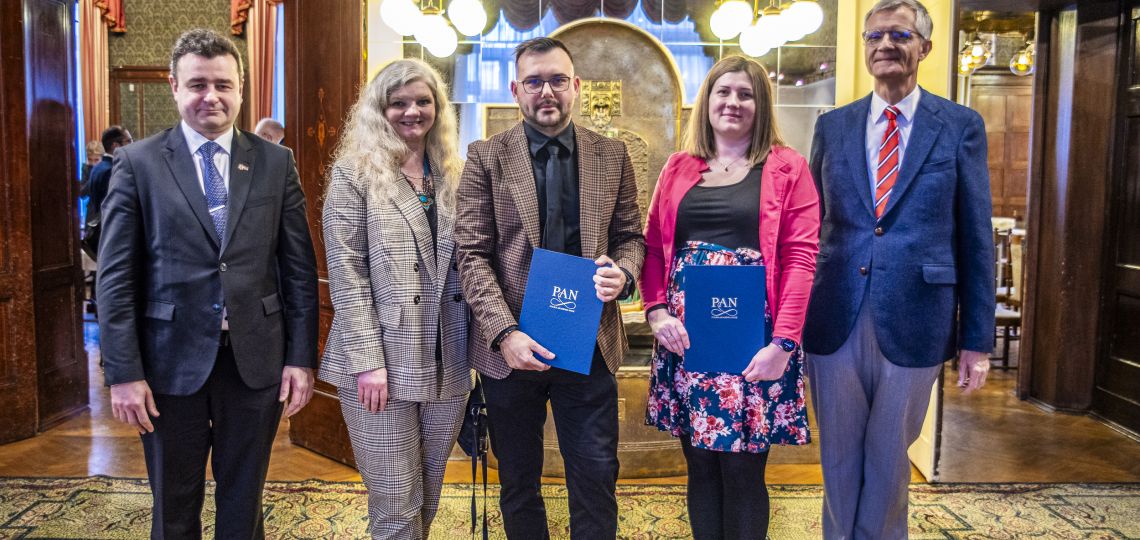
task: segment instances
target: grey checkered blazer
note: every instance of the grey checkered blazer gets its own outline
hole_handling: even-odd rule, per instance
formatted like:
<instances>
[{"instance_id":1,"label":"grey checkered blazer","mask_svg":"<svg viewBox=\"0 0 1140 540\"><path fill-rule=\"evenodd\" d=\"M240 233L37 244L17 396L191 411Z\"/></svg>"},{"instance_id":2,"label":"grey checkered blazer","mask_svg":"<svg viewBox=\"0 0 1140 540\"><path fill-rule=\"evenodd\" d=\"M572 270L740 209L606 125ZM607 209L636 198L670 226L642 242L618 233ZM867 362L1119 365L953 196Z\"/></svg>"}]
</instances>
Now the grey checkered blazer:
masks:
<instances>
[{"instance_id":1,"label":"grey checkered blazer","mask_svg":"<svg viewBox=\"0 0 1140 540\"><path fill-rule=\"evenodd\" d=\"M474 367L483 374L497 379L506 377L511 370L500 353L491 349L491 341L508 327L517 323L525 290L533 248L541 243L536 185L525 133L521 122L510 130L470 145L466 165L460 180L455 238L459 248L460 271L464 290L472 310L469 353ZM641 230L634 171L625 144L575 125L576 144L579 156L581 246L583 255L591 259L606 254L633 276L639 276L645 252L644 240ZM609 302L603 309L597 339L603 357L611 372L615 373L629 347L616 302Z\"/></svg>"},{"instance_id":2,"label":"grey checkered blazer","mask_svg":"<svg viewBox=\"0 0 1140 540\"><path fill-rule=\"evenodd\" d=\"M453 211L438 207L438 243L434 250L428 220L417 196L407 182L395 182L399 189L393 200L380 200L370 191L368 179L362 178L352 169L337 165L332 168L322 219L332 301L335 312L319 371L319 378L337 386L356 385L354 374L387 367L390 397L397 400L426 401L469 393L472 381L466 351L467 305L462 295L455 256ZM436 336L442 328L443 364L441 370L435 360Z\"/></svg>"}]
</instances>

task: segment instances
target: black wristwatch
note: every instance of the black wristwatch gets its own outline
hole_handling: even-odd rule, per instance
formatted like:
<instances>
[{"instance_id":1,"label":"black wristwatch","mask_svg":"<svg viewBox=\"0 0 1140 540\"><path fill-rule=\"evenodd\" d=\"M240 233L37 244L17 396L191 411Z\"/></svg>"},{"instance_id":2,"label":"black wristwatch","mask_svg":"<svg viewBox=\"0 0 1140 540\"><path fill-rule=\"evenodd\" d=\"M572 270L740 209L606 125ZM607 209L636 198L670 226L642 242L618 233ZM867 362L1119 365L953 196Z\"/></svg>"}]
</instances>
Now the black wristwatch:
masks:
<instances>
[{"instance_id":1,"label":"black wristwatch","mask_svg":"<svg viewBox=\"0 0 1140 540\"><path fill-rule=\"evenodd\" d=\"M771 342L776 345L786 352L793 352L797 347L796 342L790 339L781 337L774 337Z\"/></svg>"}]
</instances>

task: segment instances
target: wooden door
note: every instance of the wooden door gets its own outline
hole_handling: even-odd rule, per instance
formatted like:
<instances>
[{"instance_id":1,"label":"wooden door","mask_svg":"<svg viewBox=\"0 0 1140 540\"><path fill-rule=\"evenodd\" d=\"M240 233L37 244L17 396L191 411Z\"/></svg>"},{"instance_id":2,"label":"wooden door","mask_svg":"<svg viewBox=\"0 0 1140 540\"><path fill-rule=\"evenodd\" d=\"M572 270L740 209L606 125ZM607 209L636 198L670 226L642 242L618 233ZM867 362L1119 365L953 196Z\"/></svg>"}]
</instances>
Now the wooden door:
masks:
<instances>
[{"instance_id":1,"label":"wooden door","mask_svg":"<svg viewBox=\"0 0 1140 540\"><path fill-rule=\"evenodd\" d=\"M68 0L24 0L25 75L28 109L28 140L32 211L35 316L39 428L44 429L86 408L88 393L88 368L83 347L82 318L83 279L79 251L78 185L76 179L73 1Z\"/></svg>"},{"instance_id":2,"label":"wooden door","mask_svg":"<svg viewBox=\"0 0 1140 540\"><path fill-rule=\"evenodd\" d=\"M1010 74L1001 75L988 73L974 76L970 88L970 106L981 114L985 122L988 144L988 159L994 216L1015 217L1020 223L1025 219L1029 161L1029 128L1032 117L1032 80L1028 77L1017 77Z\"/></svg>"},{"instance_id":3,"label":"wooden door","mask_svg":"<svg viewBox=\"0 0 1140 540\"><path fill-rule=\"evenodd\" d=\"M321 315L320 340L322 351L331 323L332 311L320 221L326 173L349 109L355 103L364 72L363 38L364 32L364 2L327 2L319 0L291 0L285 4L286 136L283 144L293 149L307 201L310 227L316 249L320 282ZM319 381L311 403L290 420L290 438L295 443L348 464L354 462L335 387Z\"/></svg>"},{"instance_id":4,"label":"wooden door","mask_svg":"<svg viewBox=\"0 0 1140 540\"><path fill-rule=\"evenodd\" d=\"M4 158L0 160L0 187L5 195L0 198L0 444L29 437L35 434L37 425L35 334L33 324L32 277L31 187L28 174L27 121L24 82L24 65L23 20L20 16L21 2L17 0L2 0L0 4L8 15L0 18L0 105L0 145L4 150Z\"/></svg>"},{"instance_id":5,"label":"wooden door","mask_svg":"<svg viewBox=\"0 0 1140 540\"><path fill-rule=\"evenodd\" d=\"M1101 331L1101 347L1098 355L1092 409L1100 416L1136 433L1140 433L1140 8L1132 8L1128 22L1126 68L1121 71L1122 87L1118 107L1121 126L1117 140L1122 142L1117 151L1118 161L1110 188L1110 223L1108 247L1106 251L1105 289Z\"/></svg>"}]
</instances>

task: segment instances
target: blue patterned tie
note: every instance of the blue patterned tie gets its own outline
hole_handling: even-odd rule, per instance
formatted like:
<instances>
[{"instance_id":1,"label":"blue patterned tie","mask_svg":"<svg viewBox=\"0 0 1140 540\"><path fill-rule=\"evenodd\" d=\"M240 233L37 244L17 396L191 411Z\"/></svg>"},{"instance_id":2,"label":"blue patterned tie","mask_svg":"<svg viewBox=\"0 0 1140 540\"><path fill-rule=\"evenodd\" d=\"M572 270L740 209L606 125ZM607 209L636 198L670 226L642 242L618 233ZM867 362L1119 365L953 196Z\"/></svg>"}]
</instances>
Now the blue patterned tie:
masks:
<instances>
[{"instance_id":1,"label":"blue patterned tie","mask_svg":"<svg viewBox=\"0 0 1140 540\"><path fill-rule=\"evenodd\" d=\"M203 159L203 165L202 169L205 194L209 212L213 221L215 230L218 236L219 243L223 237L226 228L228 195L222 175L218 170L213 160L215 154L223 149L217 143L210 141L200 146L197 152Z\"/></svg>"}]
</instances>

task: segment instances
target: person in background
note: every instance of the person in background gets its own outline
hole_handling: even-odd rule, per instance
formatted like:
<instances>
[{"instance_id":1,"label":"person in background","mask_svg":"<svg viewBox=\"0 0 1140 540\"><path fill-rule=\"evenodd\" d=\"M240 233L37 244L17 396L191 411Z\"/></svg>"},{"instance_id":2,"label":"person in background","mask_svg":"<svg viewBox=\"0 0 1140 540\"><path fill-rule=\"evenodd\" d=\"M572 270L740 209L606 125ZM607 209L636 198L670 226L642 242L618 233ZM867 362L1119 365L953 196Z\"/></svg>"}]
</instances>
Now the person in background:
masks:
<instances>
[{"instance_id":1,"label":"person in background","mask_svg":"<svg viewBox=\"0 0 1140 540\"><path fill-rule=\"evenodd\" d=\"M821 249L804 334L813 402L819 424L824 487L823 534L826 539L907 538L910 464L906 450L920 435L933 385L945 361L959 355L958 385L968 394L984 386L995 329L994 251L985 126L979 113L925 91L917 85L919 63L930 54L933 23L925 7L916 0L881 0L866 13L863 33L865 66L875 80L872 94L818 117L810 161L823 206Z\"/></svg>"},{"instance_id":2,"label":"person in background","mask_svg":"<svg viewBox=\"0 0 1140 540\"><path fill-rule=\"evenodd\" d=\"M134 141L129 131L121 126L115 125L103 130L101 138L101 146L106 150L98 164L93 167L89 177L88 190L89 199L87 209L88 220L95 216L100 215L102 203L106 196L112 170L113 159L115 150Z\"/></svg>"},{"instance_id":3,"label":"person in background","mask_svg":"<svg viewBox=\"0 0 1140 540\"><path fill-rule=\"evenodd\" d=\"M256 126L254 132L260 137L265 140L279 145L284 138L285 134L283 125L275 119L267 117L260 120Z\"/></svg>"},{"instance_id":4,"label":"person in background","mask_svg":"<svg viewBox=\"0 0 1140 540\"><path fill-rule=\"evenodd\" d=\"M80 174L80 186L79 197L89 197L89 185L90 173L94 166L98 164L104 154L104 150L100 142L96 140L87 141L86 148L86 161L81 165Z\"/></svg>"},{"instance_id":5,"label":"person in background","mask_svg":"<svg viewBox=\"0 0 1140 540\"><path fill-rule=\"evenodd\" d=\"M715 64L703 82L684 140L684 150L672 155L660 174L649 210L645 236L648 249L640 283L648 321L655 338L646 422L680 438L688 469L688 509L695 539L765 539L770 512L764 472L771 445L803 445L809 442L800 338L814 269L819 229L818 197L805 159L782 142L775 117L773 90L764 66L744 56L727 56ZM684 282L687 268L702 265L762 265L766 267L767 319L773 342L758 350L742 373L699 373L686 370L684 354L691 342L684 325Z\"/></svg>"},{"instance_id":6,"label":"person in background","mask_svg":"<svg viewBox=\"0 0 1140 540\"><path fill-rule=\"evenodd\" d=\"M447 460L457 436L473 380L467 358L467 305L460 290L454 235L456 185L462 165L457 148L457 121L441 76L420 60L406 59L387 64L366 87L351 111L331 169L323 213L323 227L334 316L318 377L336 386L358 468L368 491L369 531L373 539L427 539L438 505Z\"/></svg>"},{"instance_id":7,"label":"person in background","mask_svg":"<svg viewBox=\"0 0 1140 540\"><path fill-rule=\"evenodd\" d=\"M123 126L114 125L102 132L100 148L106 149L106 153L101 156L101 160L92 168L87 186L88 198L84 219L83 237L80 245L92 260L97 260L97 252L102 230L102 217L101 206L106 196L112 171L113 157L114 151L134 141L131 135ZM90 309L94 312L96 308L97 296L98 266L96 263L90 294Z\"/></svg>"}]
</instances>

